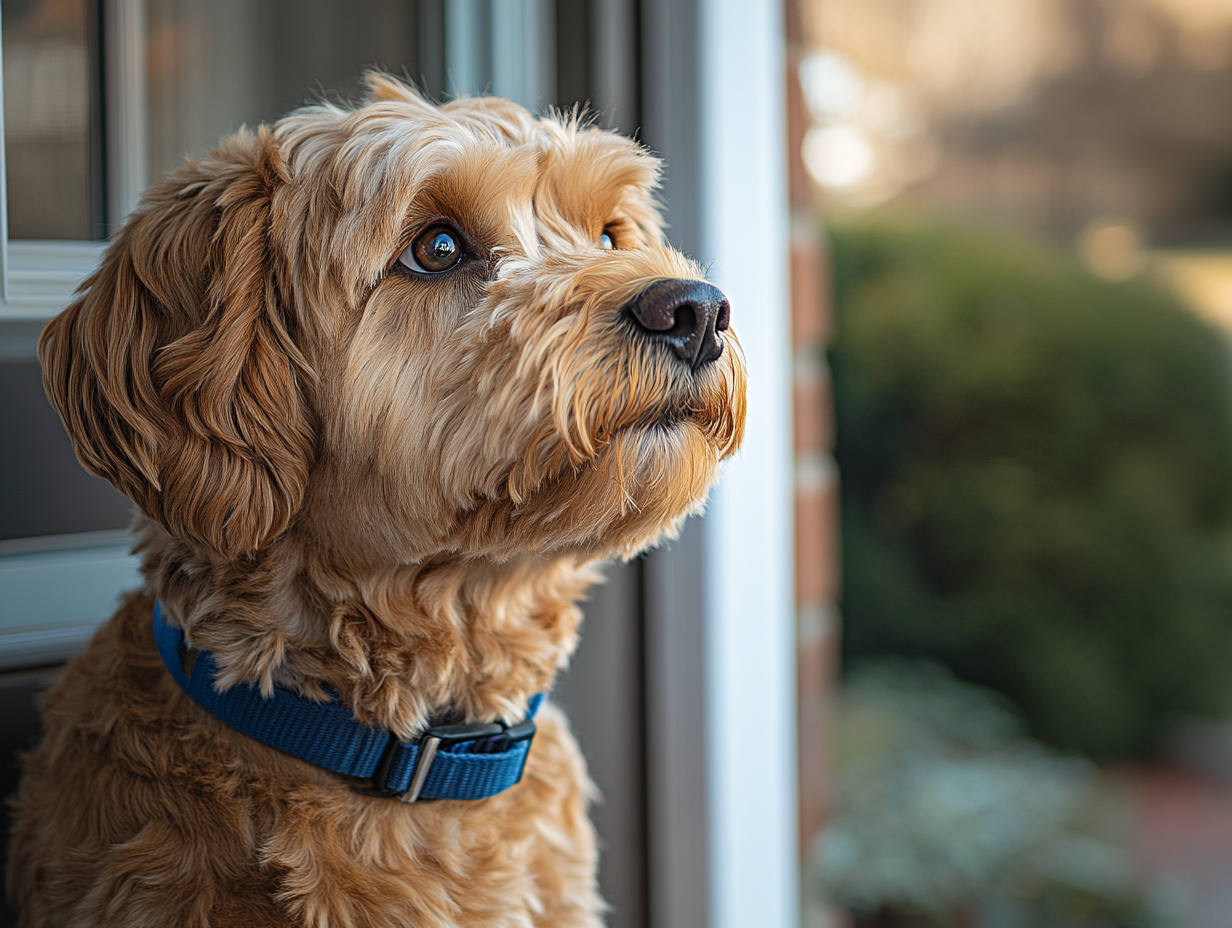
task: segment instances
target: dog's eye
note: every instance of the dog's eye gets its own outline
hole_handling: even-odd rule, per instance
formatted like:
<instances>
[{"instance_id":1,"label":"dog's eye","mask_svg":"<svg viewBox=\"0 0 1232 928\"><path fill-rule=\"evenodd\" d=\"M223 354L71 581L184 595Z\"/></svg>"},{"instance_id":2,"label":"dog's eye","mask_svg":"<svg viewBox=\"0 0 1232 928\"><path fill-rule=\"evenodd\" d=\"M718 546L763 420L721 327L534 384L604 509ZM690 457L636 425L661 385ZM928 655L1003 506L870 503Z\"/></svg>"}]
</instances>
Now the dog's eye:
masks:
<instances>
[{"instance_id":1,"label":"dog's eye","mask_svg":"<svg viewBox=\"0 0 1232 928\"><path fill-rule=\"evenodd\" d=\"M611 250L615 248L615 242L614 237L608 229L605 229L601 234L598 240L598 246L604 250Z\"/></svg>"},{"instance_id":2,"label":"dog's eye","mask_svg":"<svg viewBox=\"0 0 1232 928\"><path fill-rule=\"evenodd\" d=\"M407 247L399 258L400 262L413 271L420 273L439 273L450 269L459 263L463 255L460 236L455 229L445 225L434 225L425 230Z\"/></svg>"}]
</instances>

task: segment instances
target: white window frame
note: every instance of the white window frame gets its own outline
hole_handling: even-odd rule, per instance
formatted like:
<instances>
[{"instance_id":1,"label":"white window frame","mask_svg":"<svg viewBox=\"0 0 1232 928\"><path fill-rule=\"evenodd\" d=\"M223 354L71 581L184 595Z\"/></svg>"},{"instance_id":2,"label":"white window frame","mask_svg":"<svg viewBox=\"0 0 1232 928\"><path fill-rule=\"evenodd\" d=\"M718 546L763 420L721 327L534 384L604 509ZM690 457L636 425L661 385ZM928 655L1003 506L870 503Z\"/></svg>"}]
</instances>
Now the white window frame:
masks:
<instances>
[{"instance_id":1,"label":"white window frame","mask_svg":"<svg viewBox=\"0 0 1232 928\"><path fill-rule=\"evenodd\" d=\"M650 918L651 928L799 928L801 922L796 790L796 619L794 607L793 474L785 71L783 7L779 0L657 0L642 7L649 94L643 98L645 132L668 163L664 195L671 232L708 264L708 275L728 296L748 367L746 432L741 450L725 464L704 518L690 520L679 539L651 554L646 563L646 616ZM747 233L756 229L763 260L749 260Z\"/></svg>"},{"instance_id":2,"label":"white window frame","mask_svg":"<svg viewBox=\"0 0 1232 928\"><path fill-rule=\"evenodd\" d=\"M130 554L131 540L126 531L118 530L0 541L0 670L59 661L82 650L98 624L112 614L119 594L140 584L137 558ZM80 282L97 268L108 243L104 241L9 240L3 108L3 63L0 51L0 360L34 359L38 335L45 323L67 306ZM116 229L135 206L148 181L148 110L145 0L103 0L106 129L108 229Z\"/></svg>"}]
</instances>

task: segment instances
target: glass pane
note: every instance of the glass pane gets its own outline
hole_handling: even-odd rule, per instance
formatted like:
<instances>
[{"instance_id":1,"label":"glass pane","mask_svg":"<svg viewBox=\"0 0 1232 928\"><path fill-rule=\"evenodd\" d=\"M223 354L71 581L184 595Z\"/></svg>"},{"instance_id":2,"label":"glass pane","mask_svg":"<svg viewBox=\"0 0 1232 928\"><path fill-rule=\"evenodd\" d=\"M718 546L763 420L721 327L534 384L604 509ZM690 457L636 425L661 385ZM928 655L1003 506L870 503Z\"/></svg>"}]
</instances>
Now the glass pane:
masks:
<instances>
[{"instance_id":1,"label":"glass pane","mask_svg":"<svg viewBox=\"0 0 1232 928\"><path fill-rule=\"evenodd\" d=\"M300 104L318 99L356 96L362 70L375 66L420 80L418 39L421 19L431 4L390 0L149 0L150 176L156 179L180 164L186 154L202 155L217 145L220 138L244 125L274 120Z\"/></svg>"},{"instance_id":2,"label":"glass pane","mask_svg":"<svg viewBox=\"0 0 1232 928\"><path fill-rule=\"evenodd\" d=\"M123 528L131 521L132 504L103 480L91 476L78 464L61 422L45 397L38 361L0 361L0 456L0 540Z\"/></svg>"},{"instance_id":3,"label":"glass pane","mask_svg":"<svg viewBox=\"0 0 1232 928\"><path fill-rule=\"evenodd\" d=\"M97 30L92 27L95 5L89 0L6 0L2 3L4 110L8 177L9 231L13 239L86 239L102 236L96 218L101 215L101 191L92 180L93 142L98 133L90 133L98 82L93 82Z\"/></svg>"},{"instance_id":4,"label":"glass pane","mask_svg":"<svg viewBox=\"0 0 1232 928\"><path fill-rule=\"evenodd\" d=\"M552 101L555 79L553 5L549 0L451 0L445 5L446 89L453 94L478 94L487 92L512 99L533 109Z\"/></svg>"}]
</instances>

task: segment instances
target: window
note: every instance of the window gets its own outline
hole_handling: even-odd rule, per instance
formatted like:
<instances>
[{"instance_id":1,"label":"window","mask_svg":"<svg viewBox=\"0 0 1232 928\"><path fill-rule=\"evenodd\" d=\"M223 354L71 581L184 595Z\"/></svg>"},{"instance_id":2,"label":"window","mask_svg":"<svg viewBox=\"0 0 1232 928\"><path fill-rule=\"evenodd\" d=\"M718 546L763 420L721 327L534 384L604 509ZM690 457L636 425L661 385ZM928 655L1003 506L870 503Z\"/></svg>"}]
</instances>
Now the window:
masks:
<instances>
[{"instance_id":1,"label":"window","mask_svg":"<svg viewBox=\"0 0 1232 928\"><path fill-rule=\"evenodd\" d=\"M491 91L534 106L549 103L555 90L554 4L549 0L168 0L6 0L0 7L4 113L0 197L0 487L0 669L61 658L81 647L96 623L111 613L118 591L137 585L135 559L127 555L131 505L123 496L79 467L57 417L44 398L35 350L41 326L67 304L77 284L97 266L109 233L120 226L149 180L178 166L186 154L203 155L238 127L273 120L305 101L356 98L363 69L377 67L407 76L434 95Z\"/></svg>"}]
</instances>

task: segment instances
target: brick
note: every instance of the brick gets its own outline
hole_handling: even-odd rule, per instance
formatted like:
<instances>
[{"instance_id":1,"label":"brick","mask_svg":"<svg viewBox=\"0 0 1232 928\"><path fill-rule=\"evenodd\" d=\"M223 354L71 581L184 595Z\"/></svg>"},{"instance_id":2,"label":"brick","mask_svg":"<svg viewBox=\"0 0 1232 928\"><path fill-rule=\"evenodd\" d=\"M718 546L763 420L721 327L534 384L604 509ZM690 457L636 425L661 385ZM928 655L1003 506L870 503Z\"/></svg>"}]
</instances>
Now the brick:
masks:
<instances>
[{"instance_id":1,"label":"brick","mask_svg":"<svg viewBox=\"0 0 1232 928\"><path fill-rule=\"evenodd\" d=\"M796 592L798 606L803 607L836 600L838 592L838 482L832 459L827 456L801 458L797 463L796 518Z\"/></svg>"},{"instance_id":2,"label":"brick","mask_svg":"<svg viewBox=\"0 0 1232 928\"><path fill-rule=\"evenodd\" d=\"M825 318L828 311L828 301L823 293L822 252L817 236L793 231L790 250L791 290L793 341L797 350L822 347L829 332L829 326Z\"/></svg>"},{"instance_id":3,"label":"brick","mask_svg":"<svg viewBox=\"0 0 1232 928\"><path fill-rule=\"evenodd\" d=\"M789 196L792 208L811 212L815 209L816 195L812 180L804 165L801 152L804 137L809 128L811 120L799 79L799 51L789 50L786 77L786 92Z\"/></svg>"},{"instance_id":4,"label":"brick","mask_svg":"<svg viewBox=\"0 0 1232 928\"><path fill-rule=\"evenodd\" d=\"M836 609L831 605L799 611L799 713L798 717L800 800L799 838L802 852L807 854L828 818L833 786L830 773L832 766L831 749L835 689L838 665L839 625Z\"/></svg>"},{"instance_id":5,"label":"brick","mask_svg":"<svg viewBox=\"0 0 1232 928\"><path fill-rule=\"evenodd\" d=\"M796 356L793 399L794 433L796 455L828 452L833 446L834 435L831 378L824 359L817 353L798 352Z\"/></svg>"}]
</instances>

